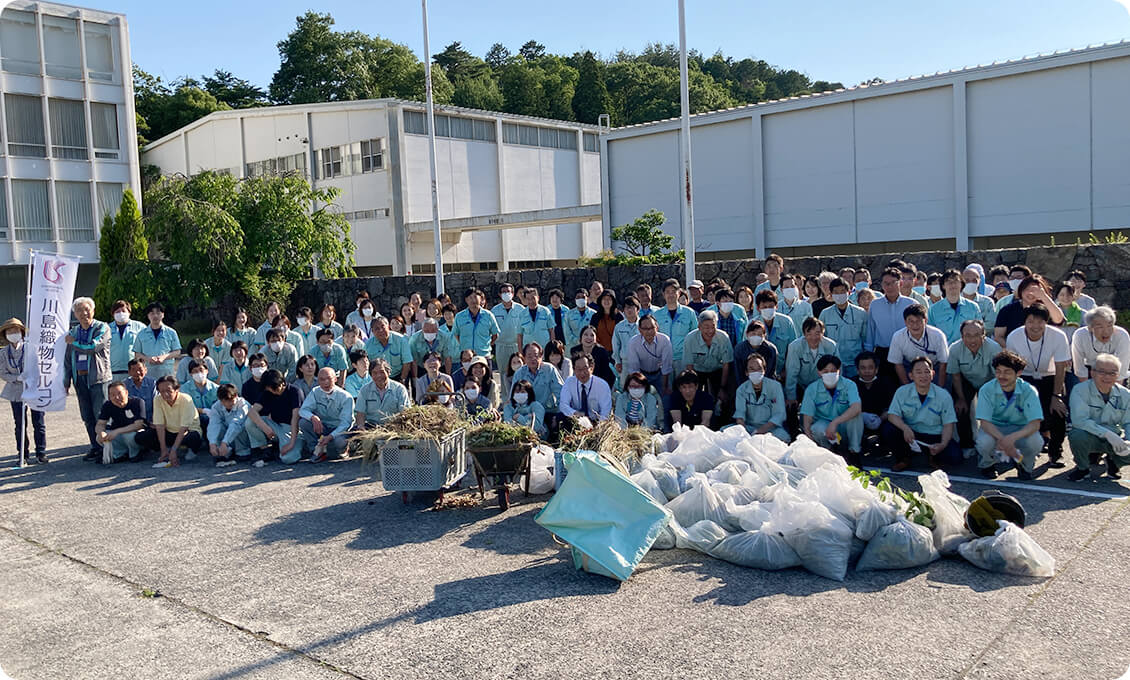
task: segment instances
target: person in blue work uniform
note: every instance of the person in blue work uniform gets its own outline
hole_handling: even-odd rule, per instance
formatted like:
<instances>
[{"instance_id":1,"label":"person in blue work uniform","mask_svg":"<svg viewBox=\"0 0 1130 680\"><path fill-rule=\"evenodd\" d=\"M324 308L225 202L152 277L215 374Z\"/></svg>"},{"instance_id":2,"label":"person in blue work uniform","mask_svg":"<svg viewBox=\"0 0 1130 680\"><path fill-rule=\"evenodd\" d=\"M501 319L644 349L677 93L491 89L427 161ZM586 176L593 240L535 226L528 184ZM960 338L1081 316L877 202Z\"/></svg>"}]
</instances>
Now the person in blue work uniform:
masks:
<instances>
[{"instance_id":1,"label":"person in blue work uniform","mask_svg":"<svg viewBox=\"0 0 1130 680\"><path fill-rule=\"evenodd\" d=\"M791 439L784 427L786 418L786 407L783 389L779 382L767 376L767 366L764 357L759 354L750 354L746 360L745 379L736 389L734 417L737 424L743 426L749 434L771 434L786 443L790 443Z\"/></svg>"},{"instance_id":2,"label":"person in blue work uniform","mask_svg":"<svg viewBox=\"0 0 1130 680\"><path fill-rule=\"evenodd\" d=\"M742 379L748 357L755 353L761 355L765 360L765 369L768 376L774 378L778 375L777 364L779 352L775 345L766 339L767 333L765 322L760 319L753 319L747 324L744 337L745 341L737 344L734 349L734 374L738 381Z\"/></svg>"},{"instance_id":3,"label":"person in blue work uniform","mask_svg":"<svg viewBox=\"0 0 1130 680\"><path fill-rule=\"evenodd\" d=\"M163 323L165 311L161 303L153 302L146 307L145 312L150 324L137 333L133 347L134 357L141 359L147 363L148 373L156 380L161 377L175 374L175 362L181 355L181 343L175 330Z\"/></svg>"},{"instance_id":4,"label":"person in blue work uniform","mask_svg":"<svg viewBox=\"0 0 1130 680\"><path fill-rule=\"evenodd\" d=\"M131 319L132 308L129 302L124 300L116 300L112 307L111 312L114 322L111 326L111 347L110 352L111 368L113 379L117 381L124 381L128 375L128 365L130 360L134 358L133 346L139 332L146 327L144 323Z\"/></svg>"},{"instance_id":5,"label":"person in blue work uniform","mask_svg":"<svg viewBox=\"0 0 1130 680\"><path fill-rule=\"evenodd\" d=\"M635 290L635 295L640 302L640 317L649 316L662 308L653 304L653 294L652 287L646 283L640 283ZM597 303L597 311L600 311L599 297Z\"/></svg>"},{"instance_id":6,"label":"person in blue work uniform","mask_svg":"<svg viewBox=\"0 0 1130 680\"><path fill-rule=\"evenodd\" d=\"M624 359L628 344L634 336L639 335L639 316L640 302L632 295L628 295L623 301L621 307L624 318L614 326L611 358L617 372L623 383L624 375Z\"/></svg>"},{"instance_id":7,"label":"person in blue work uniform","mask_svg":"<svg viewBox=\"0 0 1130 680\"><path fill-rule=\"evenodd\" d=\"M504 283L500 288L500 302L490 309L494 316L499 330L494 345L494 352L496 357L504 357L522 349L518 342L518 337L520 330L521 319L519 315L525 311L520 302L515 300L515 289L510 283Z\"/></svg>"},{"instance_id":8,"label":"person in blue work uniform","mask_svg":"<svg viewBox=\"0 0 1130 680\"><path fill-rule=\"evenodd\" d=\"M962 323L960 340L950 345L947 366L958 422L957 426L959 442L967 459L975 455L973 429L974 399L982 386L994 378L994 371L991 365L992 360L1002 349L994 340L985 336L986 325L979 319L972 319Z\"/></svg>"},{"instance_id":9,"label":"person in blue work uniform","mask_svg":"<svg viewBox=\"0 0 1130 680\"><path fill-rule=\"evenodd\" d=\"M208 353L208 357L212 359L216 366L219 367L230 358L230 351L231 343L227 338L227 325L224 321L220 320L213 325L212 336L203 340Z\"/></svg>"},{"instance_id":10,"label":"person in blue work uniform","mask_svg":"<svg viewBox=\"0 0 1130 680\"><path fill-rule=\"evenodd\" d=\"M1130 434L1130 390L1118 383L1123 367L1119 358L1114 355L1104 353L1097 356L1091 371L1091 379L1075 387L1070 394L1070 410L1073 427L1068 437L1076 468L1067 475L1071 481L1080 481L1090 474L1095 480L1104 472L1103 457L1106 459L1105 471L1110 479L1121 479L1120 468L1130 463L1130 444L1126 439Z\"/></svg>"},{"instance_id":11,"label":"person in blue work uniform","mask_svg":"<svg viewBox=\"0 0 1130 680\"><path fill-rule=\"evenodd\" d=\"M233 344L238 341L244 341L250 355L256 333L255 328L248 327L249 317L247 312L242 308L238 308L235 315L233 326L228 329L227 338Z\"/></svg>"},{"instance_id":12,"label":"person in blue work uniform","mask_svg":"<svg viewBox=\"0 0 1130 680\"><path fill-rule=\"evenodd\" d=\"M354 420L354 397L335 384L336 372L329 368L323 368L318 371L318 387L310 392L300 406L299 413L300 451L309 451L311 463L320 463L330 459L340 458L347 453L347 434ZM291 463L296 461L283 458L283 462Z\"/></svg>"},{"instance_id":13,"label":"person in blue work uniform","mask_svg":"<svg viewBox=\"0 0 1130 680\"><path fill-rule=\"evenodd\" d=\"M256 334L253 341L253 348L257 351L262 351L262 348L268 343L267 334L271 329L276 327L276 322L282 311L281 305L276 301L271 301L267 305L264 311L265 319L256 329Z\"/></svg>"},{"instance_id":14,"label":"person in blue work uniform","mask_svg":"<svg viewBox=\"0 0 1130 680\"><path fill-rule=\"evenodd\" d=\"M488 311L484 315L482 305L485 300L485 295L481 290L472 288L467 290L464 297L467 307L456 314L454 318L454 334L460 351L469 349L477 356L489 357L500 333L500 327L494 314ZM496 363L501 359L496 354Z\"/></svg>"},{"instance_id":15,"label":"person in blue work uniform","mask_svg":"<svg viewBox=\"0 0 1130 680\"><path fill-rule=\"evenodd\" d=\"M317 332L322 329L317 325L317 321L313 316L312 310L308 307L303 306L298 308L295 313L294 326L292 331L298 334L302 341L303 354L312 354L317 342Z\"/></svg>"},{"instance_id":16,"label":"person in blue work uniform","mask_svg":"<svg viewBox=\"0 0 1130 680\"><path fill-rule=\"evenodd\" d=\"M343 347L335 342L334 330L320 327L316 339L316 343L310 353L313 357L319 369L329 366L338 372L339 376L343 376L349 369L348 355ZM344 382L342 377L339 382Z\"/></svg>"},{"instance_id":17,"label":"person in blue work uniform","mask_svg":"<svg viewBox=\"0 0 1130 680\"><path fill-rule=\"evenodd\" d=\"M90 297L79 297L73 301L72 311L78 323L72 327L65 339L67 347L64 363L64 385L67 392L73 384L78 402L80 415L85 426L91 448L84 460L93 461L102 459L102 446L98 441L95 431L98 416L106 399L106 389L112 378L110 363L111 330L107 324L94 318L95 304Z\"/></svg>"},{"instance_id":18,"label":"person in blue work uniform","mask_svg":"<svg viewBox=\"0 0 1130 680\"><path fill-rule=\"evenodd\" d=\"M803 335L791 343L786 352L785 385L785 394L790 408L795 408L803 398L803 394L808 385L814 384L819 378L817 366L819 360L828 355L838 355L837 344L824 335L825 325L818 319L810 317L803 322Z\"/></svg>"},{"instance_id":19,"label":"person in blue work uniform","mask_svg":"<svg viewBox=\"0 0 1130 680\"><path fill-rule=\"evenodd\" d=\"M938 468L958 464L963 457L953 434L957 420L952 398L948 392L933 383L934 371L930 358L920 356L911 361L911 383L897 388L887 413L887 422L883 428L883 442L887 449L894 452L896 461L892 469L898 473L909 468L916 448L926 455L932 467Z\"/></svg>"},{"instance_id":20,"label":"person in blue work uniform","mask_svg":"<svg viewBox=\"0 0 1130 680\"><path fill-rule=\"evenodd\" d=\"M429 317L422 322L421 329L412 335L408 341L409 348L413 365L413 378L417 377L422 369L423 357L430 352L440 353L444 371L453 377L451 353L449 345L454 339L440 332L438 319Z\"/></svg>"},{"instance_id":21,"label":"person in blue work uniform","mask_svg":"<svg viewBox=\"0 0 1130 680\"><path fill-rule=\"evenodd\" d=\"M704 310L714 311L718 314L717 325L718 330L723 331L730 339L732 348L742 341L745 329L749 322L745 309L736 303L735 295L731 289L724 287L717 289L714 293L716 303L705 308Z\"/></svg>"},{"instance_id":22,"label":"person in blue work uniform","mask_svg":"<svg viewBox=\"0 0 1130 680\"><path fill-rule=\"evenodd\" d=\"M402 384L391 379L391 370L387 361L379 358L370 363L369 369L370 381L362 387L357 396L354 408L355 412L353 429L358 431L372 429L411 406L411 401L407 389Z\"/></svg>"},{"instance_id":23,"label":"person in blue work uniform","mask_svg":"<svg viewBox=\"0 0 1130 680\"><path fill-rule=\"evenodd\" d=\"M251 406L239 394L237 388L230 384L219 385L216 401L209 412L206 433L209 450L216 467L226 467L235 465L237 461L249 461L251 453L250 439L244 426Z\"/></svg>"},{"instance_id":24,"label":"person in blue work uniform","mask_svg":"<svg viewBox=\"0 0 1130 680\"><path fill-rule=\"evenodd\" d=\"M207 432L209 412L218 397L218 385L208 378L208 370L203 361L196 359L190 359L187 367L188 381L181 386L181 393L191 398L198 414L202 434ZM186 460L193 460L195 456L191 451L186 456Z\"/></svg>"},{"instance_id":25,"label":"person in blue work uniform","mask_svg":"<svg viewBox=\"0 0 1130 680\"><path fill-rule=\"evenodd\" d=\"M829 283L832 305L825 308L818 317L825 327L824 335L836 343L837 353L843 363L843 374L849 378L855 378L857 374L855 363L855 359L862 350L866 339L868 320L867 313L860 307L849 301L849 285L843 278L837 277Z\"/></svg>"},{"instance_id":26,"label":"person in blue work uniform","mask_svg":"<svg viewBox=\"0 0 1130 680\"><path fill-rule=\"evenodd\" d=\"M407 338L401 334L390 330L388 318L382 317L372 321L372 334L366 342L364 350L370 359L383 358L388 361L392 371L393 379L407 386L412 375L413 357Z\"/></svg>"},{"instance_id":27,"label":"person in blue work uniform","mask_svg":"<svg viewBox=\"0 0 1130 680\"><path fill-rule=\"evenodd\" d=\"M548 308L539 304L540 300L539 291L535 288L526 288L525 293L525 307L518 315L519 332L517 337L519 347L534 341L543 348L552 340L556 339L552 317Z\"/></svg>"},{"instance_id":28,"label":"person in blue work uniform","mask_svg":"<svg viewBox=\"0 0 1130 680\"><path fill-rule=\"evenodd\" d=\"M546 426L552 437L556 432L559 425L559 403L564 382L556 368L543 361L542 348L531 342L523 350L524 365L515 372L512 378L512 385L524 381L531 383L536 401L542 405L545 411Z\"/></svg>"},{"instance_id":29,"label":"person in blue work uniform","mask_svg":"<svg viewBox=\"0 0 1130 680\"><path fill-rule=\"evenodd\" d=\"M565 311L563 324L564 338L555 335L555 339L561 339L566 347L571 347L579 343L581 330L586 326L590 325L597 311L589 306L588 293L584 288L578 288L575 293L575 306Z\"/></svg>"},{"instance_id":30,"label":"person in blue work uniform","mask_svg":"<svg viewBox=\"0 0 1130 680\"><path fill-rule=\"evenodd\" d=\"M982 319L982 312L976 303L965 298L962 294L963 283L960 273L954 269L946 271L941 278L941 283L943 298L929 306L928 321L930 325L939 328L945 336L948 343L952 344L961 338L961 326L964 321L975 319Z\"/></svg>"},{"instance_id":31,"label":"person in blue work uniform","mask_svg":"<svg viewBox=\"0 0 1130 680\"><path fill-rule=\"evenodd\" d=\"M861 444L863 429L861 401L855 383L841 376L840 369L843 363L834 355L825 355L818 360L817 364L820 380L808 386L799 410L802 420L803 433L819 445L839 453L851 465L862 466Z\"/></svg>"},{"instance_id":32,"label":"person in blue work uniform","mask_svg":"<svg viewBox=\"0 0 1130 680\"><path fill-rule=\"evenodd\" d=\"M366 290L362 289L357 291L355 295L355 308L346 315L346 319L344 323L345 327L352 325L362 328L368 329L375 315L375 308L372 304L370 293ZM367 316L362 313L362 305L365 301L369 301L369 307L370 311ZM361 340L367 339L368 335L367 329L364 336Z\"/></svg>"},{"instance_id":33,"label":"person in blue work uniform","mask_svg":"<svg viewBox=\"0 0 1130 680\"><path fill-rule=\"evenodd\" d=\"M206 342L195 339L191 339L186 349L186 355L179 360L175 376L182 385L190 380L188 366L191 361L198 360L207 368L209 380L214 381L218 380L219 376L218 364L208 354Z\"/></svg>"},{"instance_id":34,"label":"person in blue work uniform","mask_svg":"<svg viewBox=\"0 0 1130 680\"><path fill-rule=\"evenodd\" d=\"M617 421L624 427L640 426L655 430L659 430L662 407L660 399L656 391L651 388L646 377L643 373L637 371L625 377L626 390L618 393L615 403L614 414Z\"/></svg>"},{"instance_id":35,"label":"person in blue work uniform","mask_svg":"<svg viewBox=\"0 0 1130 680\"><path fill-rule=\"evenodd\" d=\"M781 281L777 314L789 317L797 329L802 328L804 320L815 316L812 304L801 296L800 282L804 281L802 277L786 274L781 277Z\"/></svg>"},{"instance_id":36,"label":"person in blue work uniform","mask_svg":"<svg viewBox=\"0 0 1130 680\"><path fill-rule=\"evenodd\" d=\"M1009 459L1016 464L1018 479L1031 480L1035 460L1045 443L1040 431L1043 412L1038 392L1032 384L1019 378L1027 363L1021 356L1009 350L1003 350L994 357L991 363L996 379L988 381L979 391L976 415L980 428L974 439L979 458L979 468L983 477L990 479L998 476L997 464Z\"/></svg>"},{"instance_id":37,"label":"person in blue work uniform","mask_svg":"<svg viewBox=\"0 0 1130 680\"><path fill-rule=\"evenodd\" d=\"M997 314L995 300L985 293L992 293L992 286L984 286L982 271L979 265L974 264L966 267L962 272L962 297L976 304L980 311L980 317L987 329L994 329Z\"/></svg>"},{"instance_id":38,"label":"person in blue work uniform","mask_svg":"<svg viewBox=\"0 0 1130 680\"><path fill-rule=\"evenodd\" d=\"M144 409L144 417L148 423L153 416L154 408L154 400L157 395L156 381L151 377L147 375L147 364L139 359L131 359L128 365L128 376L124 383L130 398L136 398L140 400Z\"/></svg>"},{"instance_id":39,"label":"person in blue work uniform","mask_svg":"<svg viewBox=\"0 0 1130 680\"><path fill-rule=\"evenodd\" d=\"M766 338L779 352L776 363L776 376L781 378L784 374L788 345L798 338L798 331L791 318L783 314L777 314L778 296L771 290L762 290L756 294L755 303L758 309L757 315L754 319L762 321L766 330Z\"/></svg>"},{"instance_id":40,"label":"person in blue work uniform","mask_svg":"<svg viewBox=\"0 0 1130 680\"><path fill-rule=\"evenodd\" d=\"M758 284L753 291L755 296L763 290L768 290L775 293L779 293L780 288L781 278L785 271L785 267L783 259L775 253L771 253L766 259L763 267L763 271L766 276L766 280Z\"/></svg>"},{"instance_id":41,"label":"person in blue work uniform","mask_svg":"<svg viewBox=\"0 0 1130 680\"><path fill-rule=\"evenodd\" d=\"M545 422L545 408L536 398L532 385L529 381L523 380L514 383L509 400L506 402L503 413L503 422L508 424L529 427L540 437L547 437L548 431Z\"/></svg>"},{"instance_id":42,"label":"person in blue work uniform","mask_svg":"<svg viewBox=\"0 0 1130 680\"><path fill-rule=\"evenodd\" d=\"M888 360L893 335L905 327L903 312L916 302L911 298L900 294L900 271L893 267L889 267L881 273L880 283L883 295L873 300L868 307L868 332L864 345L864 349L875 353L879 361L879 374L898 384L903 384L895 370L895 366Z\"/></svg>"},{"instance_id":43,"label":"person in blue work uniform","mask_svg":"<svg viewBox=\"0 0 1130 680\"><path fill-rule=\"evenodd\" d=\"M272 328L267 333L266 337L267 343L262 349L261 353L266 359L269 368L280 372L288 382L295 379L298 354L294 347L285 341L285 330L281 328Z\"/></svg>"},{"instance_id":44,"label":"person in blue work uniform","mask_svg":"<svg viewBox=\"0 0 1130 680\"><path fill-rule=\"evenodd\" d=\"M221 367L219 384L231 384L236 386L237 390L241 390L244 383L251 379L248 346L241 340L236 340L230 349L230 358Z\"/></svg>"},{"instance_id":45,"label":"person in blue work uniform","mask_svg":"<svg viewBox=\"0 0 1130 680\"><path fill-rule=\"evenodd\" d=\"M672 345L672 359L676 371L691 363L684 358L684 344L688 335L698 327L698 318L692 309L678 303L680 285L677 280L672 278L663 281L663 296L667 306L653 312L660 332L668 336Z\"/></svg>"},{"instance_id":46,"label":"person in blue work uniform","mask_svg":"<svg viewBox=\"0 0 1130 680\"><path fill-rule=\"evenodd\" d=\"M335 340L340 339L344 331L343 326L336 319L336 309L334 305L330 304L324 304L320 310L316 324L319 329L327 329L333 332Z\"/></svg>"}]
</instances>

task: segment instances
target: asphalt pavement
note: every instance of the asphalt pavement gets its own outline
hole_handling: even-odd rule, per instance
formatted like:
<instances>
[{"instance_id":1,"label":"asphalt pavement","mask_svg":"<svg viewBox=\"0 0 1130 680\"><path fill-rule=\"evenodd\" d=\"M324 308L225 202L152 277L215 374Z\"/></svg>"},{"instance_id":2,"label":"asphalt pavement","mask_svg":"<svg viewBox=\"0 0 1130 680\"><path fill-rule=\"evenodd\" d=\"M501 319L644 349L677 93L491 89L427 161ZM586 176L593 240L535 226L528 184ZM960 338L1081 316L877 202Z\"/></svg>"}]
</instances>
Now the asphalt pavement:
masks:
<instances>
[{"instance_id":1,"label":"asphalt pavement","mask_svg":"<svg viewBox=\"0 0 1130 680\"><path fill-rule=\"evenodd\" d=\"M532 520L547 498L512 495L512 509L500 515L491 496L474 508L432 511L424 494L403 505L399 493L388 493L357 460L314 465L215 468L201 460L159 471L146 464L102 466L82 462L84 432L73 400L66 412L47 414L51 463L12 470L11 411L0 410L0 667L15 680L42 678L449 678L672 677L845 678L1120 678L1130 666L1130 488L1125 481L1067 482L1064 470L1044 470L1035 482L980 481L971 465L955 475L954 490L970 498L991 487L1016 495L1028 511L1029 533L1058 560L1051 579L1025 579L982 571L958 558L943 559L920 569L855 573L839 584L798 569L769 572L735 566L686 550L652 551L627 584L575 571L568 553ZM915 489L913 476L895 478Z\"/></svg>"}]
</instances>

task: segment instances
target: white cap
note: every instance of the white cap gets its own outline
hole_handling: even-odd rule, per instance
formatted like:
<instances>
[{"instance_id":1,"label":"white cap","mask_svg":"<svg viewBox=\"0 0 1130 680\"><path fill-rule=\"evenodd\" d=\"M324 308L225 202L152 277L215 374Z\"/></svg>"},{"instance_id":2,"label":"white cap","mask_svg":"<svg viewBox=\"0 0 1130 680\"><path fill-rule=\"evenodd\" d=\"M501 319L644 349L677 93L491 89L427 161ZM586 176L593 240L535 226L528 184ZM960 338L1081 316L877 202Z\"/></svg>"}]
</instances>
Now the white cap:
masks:
<instances>
[{"instance_id":1,"label":"white cap","mask_svg":"<svg viewBox=\"0 0 1130 680\"><path fill-rule=\"evenodd\" d=\"M687 289L694 288L704 289L704 286L701 280L694 279L689 285Z\"/></svg>"}]
</instances>

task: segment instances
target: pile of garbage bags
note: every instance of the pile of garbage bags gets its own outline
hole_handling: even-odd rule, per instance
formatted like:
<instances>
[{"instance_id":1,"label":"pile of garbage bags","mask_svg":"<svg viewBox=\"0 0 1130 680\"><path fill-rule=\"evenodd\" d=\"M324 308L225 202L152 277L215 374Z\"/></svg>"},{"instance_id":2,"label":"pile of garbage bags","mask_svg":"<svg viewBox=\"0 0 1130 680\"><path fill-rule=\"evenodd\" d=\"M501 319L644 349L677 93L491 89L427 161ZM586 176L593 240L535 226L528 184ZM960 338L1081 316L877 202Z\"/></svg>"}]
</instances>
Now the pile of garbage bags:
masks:
<instances>
[{"instance_id":1,"label":"pile of garbage bags","mask_svg":"<svg viewBox=\"0 0 1130 680\"><path fill-rule=\"evenodd\" d=\"M655 435L656 454L648 454L633 463L631 482L670 514L670 520L649 545L651 549L687 548L742 566L773 570L801 566L821 576L842 582L851 564L859 571L917 568L947 555L960 555L978 567L992 571L1027 576L1052 576L1055 560L1018 526L1002 520L995 535L977 539L965 526L964 516L970 501L950 491L948 477L940 471L918 477L922 495L905 494L855 479L843 459L802 436L790 446L770 435L749 435L740 425L719 431L677 428L671 435Z\"/></svg>"}]
</instances>

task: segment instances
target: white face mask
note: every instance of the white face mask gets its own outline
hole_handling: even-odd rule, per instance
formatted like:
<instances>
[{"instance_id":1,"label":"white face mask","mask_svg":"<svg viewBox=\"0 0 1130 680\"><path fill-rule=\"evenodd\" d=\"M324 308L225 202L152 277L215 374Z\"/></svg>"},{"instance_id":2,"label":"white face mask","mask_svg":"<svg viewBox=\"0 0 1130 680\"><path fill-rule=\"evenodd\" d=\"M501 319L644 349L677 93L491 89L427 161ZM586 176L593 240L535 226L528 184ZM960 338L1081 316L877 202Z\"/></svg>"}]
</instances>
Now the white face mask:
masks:
<instances>
[{"instance_id":1,"label":"white face mask","mask_svg":"<svg viewBox=\"0 0 1130 680\"><path fill-rule=\"evenodd\" d=\"M505 292L500 295L501 300L505 303L511 302L513 298L513 293Z\"/></svg>"},{"instance_id":2,"label":"white face mask","mask_svg":"<svg viewBox=\"0 0 1130 680\"><path fill-rule=\"evenodd\" d=\"M437 400L439 404L446 404L448 403L449 395L443 394L439 395L438 394Z\"/></svg>"},{"instance_id":3,"label":"white face mask","mask_svg":"<svg viewBox=\"0 0 1130 680\"><path fill-rule=\"evenodd\" d=\"M1008 279L1008 283L1012 291L1015 292L1018 288L1021 280L1015 279Z\"/></svg>"},{"instance_id":4,"label":"white face mask","mask_svg":"<svg viewBox=\"0 0 1130 680\"><path fill-rule=\"evenodd\" d=\"M204 384L207 380L207 372L196 372L192 374L192 378L195 383L200 385Z\"/></svg>"},{"instance_id":5,"label":"white face mask","mask_svg":"<svg viewBox=\"0 0 1130 680\"><path fill-rule=\"evenodd\" d=\"M515 403L519 405L523 405L527 403L528 399L528 394L525 392L518 392L513 395L513 399Z\"/></svg>"},{"instance_id":6,"label":"white face mask","mask_svg":"<svg viewBox=\"0 0 1130 680\"><path fill-rule=\"evenodd\" d=\"M468 401L473 402L477 400L479 396L479 390L472 388L464 390L464 395Z\"/></svg>"},{"instance_id":7,"label":"white face mask","mask_svg":"<svg viewBox=\"0 0 1130 680\"><path fill-rule=\"evenodd\" d=\"M868 285L866 281L860 281L855 283L855 289L857 290L861 290L868 287Z\"/></svg>"},{"instance_id":8,"label":"white face mask","mask_svg":"<svg viewBox=\"0 0 1130 680\"><path fill-rule=\"evenodd\" d=\"M764 341L764 337L760 335L752 334L746 337L748 342L752 347L757 347L761 345Z\"/></svg>"},{"instance_id":9,"label":"white face mask","mask_svg":"<svg viewBox=\"0 0 1130 680\"><path fill-rule=\"evenodd\" d=\"M645 388L634 387L629 389L629 395L634 399L640 399L644 396L645 392Z\"/></svg>"},{"instance_id":10,"label":"white face mask","mask_svg":"<svg viewBox=\"0 0 1130 680\"><path fill-rule=\"evenodd\" d=\"M21 343L23 339L22 333L16 332L12 333L7 333L6 338L10 344L17 345Z\"/></svg>"},{"instance_id":11,"label":"white face mask","mask_svg":"<svg viewBox=\"0 0 1130 680\"><path fill-rule=\"evenodd\" d=\"M788 288L782 288L781 292L786 301L792 302L798 299L799 293L798 289L795 287L790 287Z\"/></svg>"},{"instance_id":12,"label":"white face mask","mask_svg":"<svg viewBox=\"0 0 1130 680\"><path fill-rule=\"evenodd\" d=\"M974 282L970 283L966 283L963 288L963 293L966 295L972 295L976 294L979 290L979 284Z\"/></svg>"},{"instance_id":13,"label":"white face mask","mask_svg":"<svg viewBox=\"0 0 1130 680\"><path fill-rule=\"evenodd\" d=\"M847 303L849 298L848 293L836 293L832 295L833 300L836 305L842 305Z\"/></svg>"},{"instance_id":14,"label":"white face mask","mask_svg":"<svg viewBox=\"0 0 1130 680\"><path fill-rule=\"evenodd\" d=\"M575 305L578 310L583 311L587 306L587 300L583 298L575 299Z\"/></svg>"},{"instance_id":15,"label":"white face mask","mask_svg":"<svg viewBox=\"0 0 1130 680\"><path fill-rule=\"evenodd\" d=\"M296 317L296 321L299 326L306 326L308 322L308 321L307 317L298 316L300 317Z\"/></svg>"},{"instance_id":16,"label":"white face mask","mask_svg":"<svg viewBox=\"0 0 1130 680\"><path fill-rule=\"evenodd\" d=\"M266 372L267 368L262 366L252 367L251 371L252 375L257 378L261 377Z\"/></svg>"},{"instance_id":17,"label":"white face mask","mask_svg":"<svg viewBox=\"0 0 1130 680\"><path fill-rule=\"evenodd\" d=\"M759 371L749 372L748 377L752 384L757 385L762 383L765 375L764 372Z\"/></svg>"},{"instance_id":18,"label":"white face mask","mask_svg":"<svg viewBox=\"0 0 1130 680\"><path fill-rule=\"evenodd\" d=\"M464 373L465 375L469 370L471 363L472 362L466 361L462 362L461 361L461 366Z\"/></svg>"},{"instance_id":19,"label":"white face mask","mask_svg":"<svg viewBox=\"0 0 1130 680\"><path fill-rule=\"evenodd\" d=\"M373 316L374 312L373 308L369 307L361 308L362 315L367 318Z\"/></svg>"},{"instance_id":20,"label":"white face mask","mask_svg":"<svg viewBox=\"0 0 1130 680\"><path fill-rule=\"evenodd\" d=\"M774 317L776 312L775 308L768 308L760 309L760 313L763 319L767 321L772 321Z\"/></svg>"},{"instance_id":21,"label":"white face mask","mask_svg":"<svg viewBox=\"0 0 1130 680\"><path fill-rule=\"evenodd\" d=\"M117 323L123 325L129 322L130 318L130 314L128 312L120 311L115 313L114 314L114 318Z\"/></svg>"},{"instance_id":22,"label":"white face mask","mask_svg":"<svg viewBox=\"0 0 1130 680\"><path fill-rule=\"evenodd\" d=\"M276 341L269 344L270 349L274 352L277 353L281 352L284 343Z\"/></svg>"},{"instance_id":23,"label":"white face mask","mask_svg":"<svg viewBox=\"0 0 1130 680\"><path fill-rule=\"evenodd\" d=\"M432 342L437 338L437 333L431 332L424 332L423 335L424 339L428 342Z\"/></svg>"},{"instance_id":24,"label":"white face mask","mask_svg":"<svg viewBox=\"0 0 1130 680\"><path fill-rule=\"evenodd\" d=\"M832 388L838 383L839 377L839 371L821 374L821 379L824 385L828 388Z\"/></svg>"},{"instance_id":25,"label":"white face mask","mask_svg":"<svg viewBox=\"0 0 1130 680\"><path fill-rule=\"evenodd\" d=\"M731 313L734 306L734 303L731 301L724 301L719 303L719 310L723 313L727 315Z\"/></svg>"},{"instance_id":26,"label":"white face mask","mask_svg":"<svg viewBox=\"0 0 1130 680\"><path fill-rule=\"evenodd\" d=\"M930 293L933 297L942 297L942 289L940 285L934 284L929 287Z\"/></svg>"},{"instance_id":27,"label":"white face mask","mask_svg":"<svg viewBox=\"0 0 1130 680\"><path fill-rule=\"evenodd\" d=\"M519 363L511 364L511 368L513 372L517 372L522 366L523 365Z\"/></svg>"}]
</instances>

